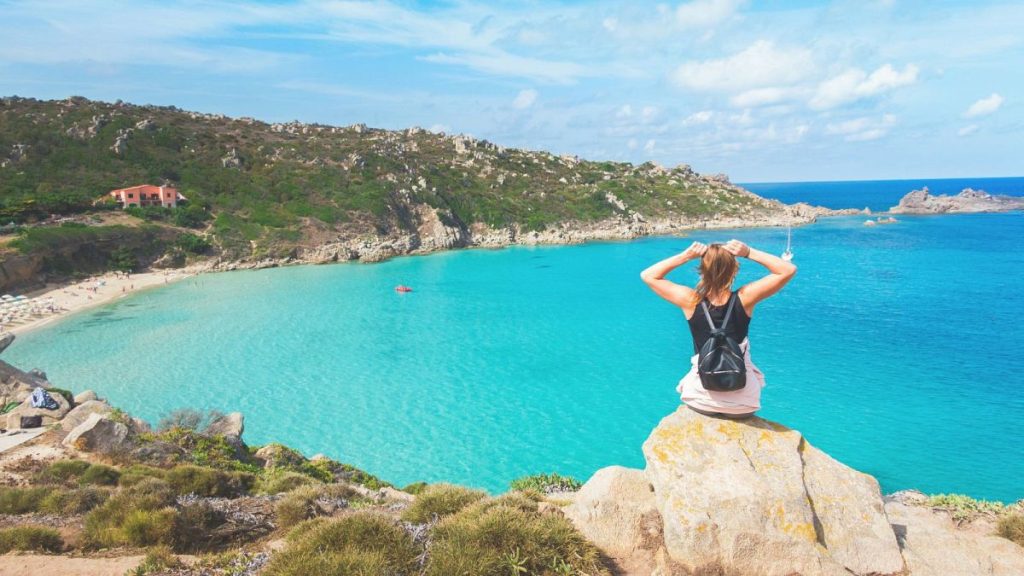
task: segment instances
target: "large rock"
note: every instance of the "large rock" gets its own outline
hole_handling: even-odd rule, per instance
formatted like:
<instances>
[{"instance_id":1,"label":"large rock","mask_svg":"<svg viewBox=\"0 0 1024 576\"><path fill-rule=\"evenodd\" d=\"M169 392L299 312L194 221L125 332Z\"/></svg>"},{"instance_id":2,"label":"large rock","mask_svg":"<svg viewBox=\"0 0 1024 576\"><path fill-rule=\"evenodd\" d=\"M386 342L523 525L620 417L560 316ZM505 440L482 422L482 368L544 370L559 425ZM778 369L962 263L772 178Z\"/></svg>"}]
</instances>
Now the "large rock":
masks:
<instances>
[{"instance_id":1,"label":"large rock","mask_svg":"<svg viewBox=\"0 0 1024 576\"><path fill-rule=\"evenodd\" d=\"M883 575L902 573L904 565L895 536L889 527L876 480L849 468L810 446L799 432L756 417L741 421L704 416L682 406L662 421L643 446L647 476L654 488L656 506L662 518L665 543L670 558L689 572L768 576Z\"/></svg>"},{"instance_id":2,"label":"large rock","mask_svg":"<svg viewBox=\"0 0 1024 576\"><path fill-rule=\"evenodd\" d=\"M284 468L296 467L306 463L306 459L302 455L296 451L283 445L274 443L264 446L255 452L255 458L262 463L265 469Z\"/></svg>"},{"instance_id":3,"label":"large rock","mask_svg":"<svg viewBox=\"0 0 1024 576\"><path fill-rule=\"evenodd\" d=\"M96 400L100 400L98 396L94 391L90 390L86 390L74 396L74 399L76 406L82 404L86 402Z\"/></svg>"},{"instance_id":4,"label":"large rock","mask_svg":"<svg viewBox=\"0 0 1024 576\"><path fill-rule=\"evenodd\" d=\"M3 352L15 339L15 334L8 332L0 336L0 352Z\"/></svg>"},{"instance_id":5,"label":"large rock","mask_svg":"<svg viewBox=\"0 0 1024 576\"><path fill-rule=\"evenodd\" d=\"M96 453L110 456L127 454L132 449L134 444L129 427L122 423L111 420L106 415L93 413L84 422L76 427L66 436L62 442L65 446L79 451Z\"/></svg>"},{"instance_id":6,"label":"large rock","mask_svg":"<svg viewBox=\"0 0 1024 576\"><path fill-rule=\"evenodd\" d=\"M895 501L885 503L885 509L896 533L911 576L1024 576L1024 549L1010 541L997 536L960 529L946 512L932 510L926 507L910 505Z\"/></svg>"},{"instance_id":7,"label":"large rock","mask_svg":"<svg viewBox=\"0 0 1024 576\"><path fill-rule=\"evenodd\" d=\"M209 436L219 435L229 439L240 439L244 431L244 418L242 414L238 412L235 412L222 416L211 422L202 433Z\"/></svg>"},{"instance_id":8,"label":"large rock","mask_svg":"<svg viewBox=\"0 0 1024 576\"><path fill-rule=\"evenodd\" d=\"M25 397L22 404L7 414L7 428L12 429L16 429L20 428L20 419L24 416L33 416L37 415L42 416L42 425L45 426L53 424L59 421L71 410L71 406L67 399L61 394L54 392L50 392L49 396L57 402L58 408L51 410L43 408L33 408L31 404L31 396Z\"/></svg>"},{"instance_id":9,"label":"large rock","mask_svg":"<svg viewBox=\"0 0 1024 576\"><path fill-rule=\"evenodd\" d=\"M64 431L70 432L83 423L93 414L107 415L113 412L113 408L104 401L94 400L88 400L78 405L70 411L67 414L61 422L61 426Z\"/></svg>"},{"instance_id":10,"label":"large rock","mask_svg":"<svg viewBox=\"0 0 1024 576\"><path fill-rule=\"evenodd\" d=\"M575 496L574 501L562 510L565 517L572 521L580 532L614 562L619 574L642 576L671 573L662 564L666 559L663 544L661 518L657 509L653 488L643 471L619 466L611 466L597 471Z\"/></svg>"}]
</instances>

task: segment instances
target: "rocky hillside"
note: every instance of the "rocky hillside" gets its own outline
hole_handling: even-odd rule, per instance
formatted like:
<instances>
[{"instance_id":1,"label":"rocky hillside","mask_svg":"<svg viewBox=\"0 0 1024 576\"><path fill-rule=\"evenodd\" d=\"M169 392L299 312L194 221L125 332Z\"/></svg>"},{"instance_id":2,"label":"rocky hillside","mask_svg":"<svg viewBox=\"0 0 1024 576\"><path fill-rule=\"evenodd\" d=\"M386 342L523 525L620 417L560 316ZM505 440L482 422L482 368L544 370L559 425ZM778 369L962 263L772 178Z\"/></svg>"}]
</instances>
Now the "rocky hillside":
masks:
<instances>
[{"instance_id":1,"label":"rocky hillside","mask_svg":"<svg viewBox=\"0 0 1024 576\"><path fill-rule=\"evenodd\" d=\"M143 183L172 184L189 199L188 208L136 210L132 217L160 226L197 230L226 261L292 258L322 262L348 259L379 260L393 255L475 245L502 245L519 242L563 242L664 233L691 227L808 222L820 212L768 201L730 184L724 176L701 176L684 164L670 169L655 165L588 161L569 156L509 148L464 136L452 136L414 128L394 132L357 125L342 127L300 123L270 124L253 119L187 112L176 108L97 102L78 97L53 102L7 96L0 101L0 223L10 226L51 223L68 216L90 226L104 225L114 213L111 205L94 203L111 189Z\"/></svg>"}]
</instances>

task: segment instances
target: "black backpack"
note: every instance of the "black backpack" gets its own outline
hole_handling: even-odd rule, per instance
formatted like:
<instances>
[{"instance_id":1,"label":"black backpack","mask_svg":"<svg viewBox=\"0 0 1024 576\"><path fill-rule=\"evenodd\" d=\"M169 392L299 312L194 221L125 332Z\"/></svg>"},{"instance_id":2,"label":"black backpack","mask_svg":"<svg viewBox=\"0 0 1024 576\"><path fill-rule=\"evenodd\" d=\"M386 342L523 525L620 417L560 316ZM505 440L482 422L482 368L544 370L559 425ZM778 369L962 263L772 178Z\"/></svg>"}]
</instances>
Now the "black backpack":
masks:
<instances>
[{"instance_id":1,"label":"black backpack","mask_svg":"<svg viewBox=\"0 0 1024 576\"><path fill-rule=\"evenodd\" d=\"M698 353L698 373L704 389L715 391L735 391L744 388L746 383L746 369L743 351L737 343L724 333L729 321L737 298L734 292L730 297L727 310L721 327L716 328L711 318L706 300L700 302L712 334L701 347Z\"/></svg>"}]
</instances>

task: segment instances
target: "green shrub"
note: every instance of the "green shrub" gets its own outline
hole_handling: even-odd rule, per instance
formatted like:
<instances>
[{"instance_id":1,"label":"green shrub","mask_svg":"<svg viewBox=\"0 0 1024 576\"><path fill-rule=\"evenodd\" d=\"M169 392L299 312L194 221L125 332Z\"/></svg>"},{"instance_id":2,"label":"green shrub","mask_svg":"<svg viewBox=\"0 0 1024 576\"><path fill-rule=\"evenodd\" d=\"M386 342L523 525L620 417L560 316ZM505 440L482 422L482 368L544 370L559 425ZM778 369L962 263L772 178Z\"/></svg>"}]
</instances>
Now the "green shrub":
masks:
<instances>
[{"instance_id":1,"label":"green shrub","mask_svg":"<svg viewBox=\"0 0 1024 576\"><path fill-rule=\"evenodd\" d=\"M122 469L119 481L119 485L123 487L133 486L146 478L153 478L164 479L167 473L166 470L145 465L139 464L134 464Z\"/></svg>"},{"instance_id":2,"label":"green shrub","mask_svg":"<svg viewBox=\"0 0 1024 576\"><path fill-rule=\"evenodd\" d=\"M163 572L172 569L184 568L185 564L176 556L172 552L171 548L165 545L161 545L150 548L143 560L137 567L128 571L125 576L144 576L148 574Z\"/></svg>"},{"instance_id":3,"label":"green shrub","mask_svg":"<svg viewBox=\"0 0 1024 576\"><path fill-rule=\"evenodd\" d=\"M63 547L63 540L57 531L51 528L31 526L21 526L0 530L0 555L13 550L24 551L51 552L60 552Z\"/></svg>"},{"instance_id":4,"label":"green shrub","mask_svg":"<svg viewBox=\"0 0 1024 576\"><path fill-rule=\"evenodd\" d=\"M91 487L85 487L71 490L54 490L39 502L38 511L45 513L59 515L75 515L85 513L103 504L111 495L109 490Z\"/></svg>"},{"instance_id":5,"label":"green shrub","mask_svg":"<svg viewBox=\"0 0 1024 576\"><path fill-rule=\"evenodd\" d=\"M62 460L53 462L37 475L37 480L44 482L52 481L57 482L66 482L70 480L79 478L90 466L90 462L74 459Z\"/></svg>"},{"instance_id":6,"label":"green shrub","mask_svg":"<svg viewBox=\"0 0 1024 576\"><path fill-rule=\"evenodd\" d=\"M975 499L968 496L956 494L941 494L930 496L927 501L928 506L950 512L953 518L957 520L963 520L979 514L998 514L1004 509L1004 505L1000 502L981 500Z\"/></svg>"},{"instance_id":7,"label":"green shrub","mask_svg":"<svg viewBox=\"0 0 1024 576\"><path fill-rule=\"evenodd\" d=\"M172 411L160 420L157 426L157 430L161 432L171 431L176 428L193 431L198 431L204 429L212 422L224 416L224 414L218 411L204 411L186 408Z\"/></svg>"},{"instance_id":8,"label":"green shrub","mask_svg":"<svg viewBox=\"0 0 1024 576\"><path fill-rule=\"evenodd\" d=\"M235 470L256 473L262 469L251 462L240 460L239 457L247 458L246 454L239 454L237 448L220 435L206 436L189 427L174 425L161 432L140 435L140 439L144 442L164 442L175 445L185 453L185 458L197 465L210 467L225 470ZM197 421L190 418L186 423L190 424ZM166 419L161 421L162 426L167 425ZM199 424L205 426L201 420Z\"/></svg>"},{"instance_id":9,"label":"green shrub","mask_svg":"<svg viewBox=\"0 0 1024 576\"><path fill-rule=\"evenodd\" d=\"M20 488L0 487L0 513L5 514L23 514L35 512L39 510L40 503L54 491L54 488L48 487L34 487Z\"/></svg>"},{"instance_id":10,"label":"green shrub","mask_svg":"<svg viewBox=\"0 0 1024 576\"><path fill-rule=\"evenodd\" d=\"M174 509L175 495L166 482L153 478L147 478L109 498L105 503L89 512L84 519L83 541L87 546L98 548L124 545L145 546L160 544L172 545L176 514Z\"/></svg>"},{"instance_id":11,"label":"green shrub","mask_svg":"<svg viewBox=\"0 0 1024 576\"><path fill-rule=\"evenodd\" d=\"M214 509L209 503L201 501L181 507L175 520L175 547L180 550L187 551L202 551L218 543L212 540L211 534L214 530L225 523L226 519L223 513Z\"/></svg>"},{"instance_id":12,"label":"green shrub","mask_svg":"<svg viewBox=\"0 0 1024 576\"><path fill-rule=\"evenodd\" d=\"M79 480L82 485L91 485L112 486L117 485L121 474L119 470L115 468L101 464L91 464L82 474Z\"/></svg>"},{"instance_id":13,"label":"green shrub","mask_svg":"<svg viewBox=\"0 0 1024 576\"><path fill-rule=\"evenodd\" d=\"M187 252L194 254L202 254L207 252L212 246L208 240L194 234L184 233L175 240L175 246Z\"/></svg>"},{"instance_id":14,"label":"green shrub","mask_svg":"<svg viewBox=\"0 0 1024 576\"><path fill-rule=\"evenodd\" d=\"M536 502L525 496L515 494L480 501L441 521L432 531L431 538L430 556L425 573L429 576L460 574L469 576L499 574L608 574L598 550L576 531L569 521L559 516L539 514Z\"/></svg>"},{"instance_id":15,"label":"green shrub","mask_svg":"<svg viewBox=\"0 0 1024 576\"><path fill-rule=\"evenodd\" d=\"M998 524L997 533L1001 536L1012 541L1021 546L1024 546L1024 514L1020 513L1006 514L999 520Z\"/></svg>"},{"instance_id":16,"label":"green shrub","mask_svg":"<svg viewBox=\"0 0 1024 576\"><path fill-rule=\"evenodd\" d=\"M410 494L417 495L421 493L428 485L426 482L413 482L401 489L403 491Z\"/></svg>"},{"instance_id":17,"label":"green shrub","mask_svg":"<svg viewBox=\"0 0 1024 576\"><path fill-rule=\"evenodd\" d=\"M221 497L234 497L248 492L252 487L255 481L255 476L249 473L241 472L228 472L206 467L191 465L179 465L167 471L165 478L169 486L178 494L195 494L200 496Z\"/></svg>"},{"instance_id":18,"label":"green shrub","mask_svg":"<svg viewBox=\"0 0 1024 576\"><path fill-rule=\"evenodd\" d=\"M385 517L369 513L359 513L337 520L318 522L302 530L302 539L290 538L286 548L274 556L264 575L269 576L290 576L320 574L336 574L368 576L382 574L413 574L418 568L417 558L421 551L404 530Z\"/></svg>"},{"instance_id":19,"label":"green shrub","mask_svg":"<svg viewBox=\"0 0 1024 576\"><path fill-rule=\"evenodd\" d=\"M547 493L569 491L575 491L582 487L582 482L575 478L570 476L562 476L556 473L549 474L537 474L518 478L512 481L510 486L511 490L535 490L542 493Z\"/></svg>"},{"instance_id":20,"label":"green shrub","mask_svg":"<svg viewBox=\"0 0 1024 576\"><path fill-rule=\"evenodd\" d=\"M288 471L272 470L261 476L255 485L254 492L265 494L277 494L291 491L301 486L313 484L316 480L307 475L296 472Z\"/></svg>"},{"instance_id":21,"label":"green shrub","mask_svg":"<svg viewBox=\"0 0 1024 576\"><path fill-rule=\"evenodd\" d=\"M279 526L287 528L308 519L330 514L340 508L347 506L350 501L358 497L357 493L349 487L341 484L313 485L299 487L285 495L275 506L276 521Z\"/></svg>"},{"instance_id":22,"label":"green shrub","mask_svg":"<svg viewBox=\"0 0 1024 576\"><path fill-rule=\"evenodd\" d=\"M483 492L449 484L434 484L423 489L412 504L403 512L402 519L417 524L430 522L435 519L456 513L469 505L482 499L487 495Z\"/></svg>"}]
</instances>

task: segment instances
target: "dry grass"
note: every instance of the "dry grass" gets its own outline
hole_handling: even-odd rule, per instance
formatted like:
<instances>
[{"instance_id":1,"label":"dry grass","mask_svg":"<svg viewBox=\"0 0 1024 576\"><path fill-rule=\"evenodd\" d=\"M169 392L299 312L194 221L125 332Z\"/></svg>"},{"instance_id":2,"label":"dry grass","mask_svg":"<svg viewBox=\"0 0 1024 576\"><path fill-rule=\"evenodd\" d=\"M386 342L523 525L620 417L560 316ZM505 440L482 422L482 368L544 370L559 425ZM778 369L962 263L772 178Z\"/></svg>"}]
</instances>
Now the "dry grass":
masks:
<instances>
[{"instance_id":1,"label":"dry grass","mask_svg":"<svg viewBox=\"0 0 1024 576\"><path fill-rule=\"evenodd\" d=\"M422 489L417 496L415 501L402 513L402 520L418 524L426 523L453 514L474 503L486 497L484 492L448 484L435 484Z\"/></svg>"}]
</instances>

